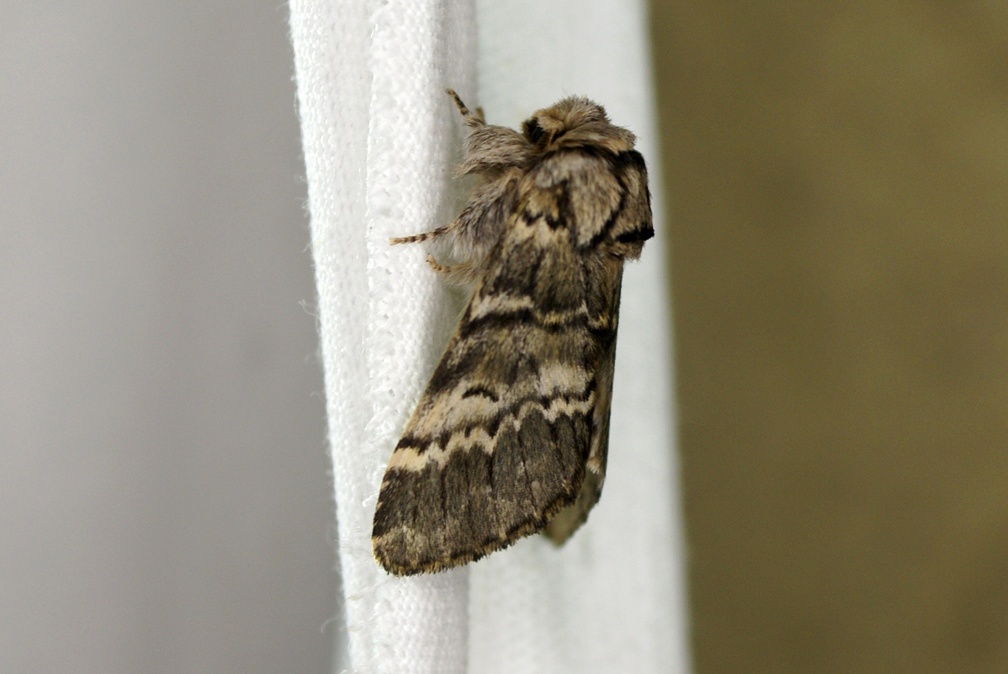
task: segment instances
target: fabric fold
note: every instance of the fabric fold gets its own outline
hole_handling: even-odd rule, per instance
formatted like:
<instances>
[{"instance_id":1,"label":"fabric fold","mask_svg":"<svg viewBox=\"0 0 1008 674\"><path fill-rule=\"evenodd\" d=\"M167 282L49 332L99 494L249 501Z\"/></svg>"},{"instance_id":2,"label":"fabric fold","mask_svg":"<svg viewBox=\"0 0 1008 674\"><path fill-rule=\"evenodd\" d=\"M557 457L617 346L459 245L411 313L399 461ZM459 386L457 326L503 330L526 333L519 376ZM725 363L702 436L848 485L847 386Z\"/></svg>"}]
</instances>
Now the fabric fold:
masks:
<instances>
[{"instance_id":1,"label":"fabric fold","mask_svg":"<svg viewBox=\"0 0 1008 674\"><path fill-rule=\"evenodd\" d=\"M320 337L325 378L350 664L359 672L465 672L468 634L467 570L403 580L389 576L373 561L369 531L382 471L404 421L430 373L451 326L452 314L441 288L425 264L422 248L389 246L388 237L433 228L453 215L444 195L459 137L444 90L448 78L462 88L472 81L472 12L464 2L292 2L291 20L319 299Z\"/></svg>"},{"instance_id":2,"label":"fabric fold","mask_svg":"<svg viewBox=\"0 0 1008 674\"><path fill-rule=\"evenodd\" d=\"M354 672L518 672L687 671L686 621L675 457L669 323L663 263L664 238L644 7L640 0L478 0L294 1L290 9L319 300L320 339L325 378L350 667ZM536 535L474 564L442 574L402 579L387 575L371 557L370 527L385 463L453 328L460 301L427 267L423 245L389 246L388 237L429 230L451 220L458 211L460 186L451 180L464 129L444 89L454 87L471 106L482 105L490 122L516 126L531 113L569 94L584 94L605 105L613 122L637 132L651 174L657 237L625 272L616 363L609 466L603 497L584 527L560 550Z\"/></svg>"}]
</instances>

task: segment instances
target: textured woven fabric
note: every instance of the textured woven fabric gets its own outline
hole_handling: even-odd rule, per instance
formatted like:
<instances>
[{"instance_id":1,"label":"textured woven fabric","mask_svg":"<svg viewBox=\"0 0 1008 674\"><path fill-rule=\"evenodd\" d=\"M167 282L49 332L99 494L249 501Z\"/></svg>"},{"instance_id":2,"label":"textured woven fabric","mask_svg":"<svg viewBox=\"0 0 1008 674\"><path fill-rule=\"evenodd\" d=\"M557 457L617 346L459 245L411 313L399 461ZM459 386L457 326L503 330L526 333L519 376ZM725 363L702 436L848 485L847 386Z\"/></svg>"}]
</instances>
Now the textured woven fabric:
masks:
<instances>
[{"instance_id":1,"label":"textured woven fabric","mask_svg":"<svg viewBox=\"0 0 1008 674\"><path fill-rule=\"evenodd\" d=\"M464 0L359 2L292 2L291 17L319 298L319 314L351 668L359 672L670 672L686 670L685 614L673 439L669 322L664 284L660 198L655 200L657 238L626 271L619 333L608 474L603 497L586 524L561 551L537 536L457 571L410 579L391 578L372 561L370 524L385 462L452 329L459 302L426 267L421 246L389 247L388 236L423 231L449 221L458 210L458 189L450 180L463 130L443 88L453 85L469 103L483 105L491 122L513 124L568 93L585 94L606 105L614 122L635 130L652 173L652 188L658 198L658 167L642 4L623 0L572 1Z\"/></svg>"},{"instance_id":2,"label":"textured woven fabric","mask_svg":"<svg viewBox=\"0 0 1008 674\"><path fill-rule=\"evenodd\" d=\"M471 14L443 4L393 0L370 5L360 2L293 2L290 9L319 299L319 316L350 661L359 672L465 672L467 645L467 570L406 580L391 578L375 564L371 553L370 526L383 467L449 329L451 310L442 290L424 263L423 250L389 247L389 236L417 231L452 215L444 187L450 175L451 152L457 152L458 130L446 108L441 79L451 77L462 86L472 77L454 62L473 63Z\"/></svg>"}]
</instances>

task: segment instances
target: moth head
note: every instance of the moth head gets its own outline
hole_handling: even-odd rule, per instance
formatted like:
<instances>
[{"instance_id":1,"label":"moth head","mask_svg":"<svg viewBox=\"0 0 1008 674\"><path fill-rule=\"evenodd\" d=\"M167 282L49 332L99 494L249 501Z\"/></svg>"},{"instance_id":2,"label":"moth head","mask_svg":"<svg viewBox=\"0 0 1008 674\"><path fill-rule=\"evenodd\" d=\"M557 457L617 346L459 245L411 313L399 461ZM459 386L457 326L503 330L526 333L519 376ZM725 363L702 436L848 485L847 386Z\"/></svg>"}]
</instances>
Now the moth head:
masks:
<instances>
[{"instance_id":1,"label":"moth head","mask_svg":"<svg viewBox=\"0 0 1008 674\"><path fill-rule=\"evenodd\" d=\"M523 136L537 151L544 152L564 147L575 147L587 145L598 145L617 153L632 149L635 141L634 135L625 129L612 125L603 107L586 98L574 96L563 99L552 106L538 111L523 123Z\"/></svg>"}]
</instances>

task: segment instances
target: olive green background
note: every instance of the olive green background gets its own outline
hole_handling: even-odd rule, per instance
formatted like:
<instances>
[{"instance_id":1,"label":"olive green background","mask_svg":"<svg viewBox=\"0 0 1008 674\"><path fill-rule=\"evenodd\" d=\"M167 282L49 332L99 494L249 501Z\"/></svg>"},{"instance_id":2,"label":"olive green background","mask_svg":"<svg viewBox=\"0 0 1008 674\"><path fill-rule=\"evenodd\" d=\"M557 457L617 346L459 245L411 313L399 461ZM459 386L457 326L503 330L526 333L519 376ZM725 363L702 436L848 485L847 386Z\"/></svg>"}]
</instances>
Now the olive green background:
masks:
<instances>
[{"instance_id":1,"label":"olive green background","mask_svg":"<svg viewBox=\"0 0 1008 674\"><path fill-rule=\"evenodd\" d=\"M1008 15L1006 3L945 1L816 3L653 0L652 19L672 266L683 489L687 519L693 655L698 672L1008 672Z\"/></svg>"}]
</instances>

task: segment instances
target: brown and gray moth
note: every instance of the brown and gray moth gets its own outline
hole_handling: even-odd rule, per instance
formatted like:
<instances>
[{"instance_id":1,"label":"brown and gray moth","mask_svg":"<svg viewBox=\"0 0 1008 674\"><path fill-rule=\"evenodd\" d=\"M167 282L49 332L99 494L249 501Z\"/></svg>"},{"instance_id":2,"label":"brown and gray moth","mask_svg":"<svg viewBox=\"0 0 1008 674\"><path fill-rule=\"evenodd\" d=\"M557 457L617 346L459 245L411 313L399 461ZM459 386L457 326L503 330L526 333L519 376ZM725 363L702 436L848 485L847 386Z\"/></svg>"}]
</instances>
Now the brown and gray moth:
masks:
<instances>
[{"instance_id":1,"label":"brown and gray moth","mask_svg":"<svg viewBox=\"0 0 1008 674\"><path fill-rule=\"evenodd\" d=\"M481 111L471 112L453 91L449 91L469 130L457 174L481 178L458 217L452 223L422 234L391 240L397 244L443 239L458 262L443 266L428 256L430 266L449 281L470 286L472 294L453 335L391 457L381 487L372 529L375 558L391 573L403 575L437 571L472 561L539 531L561 544L582 524L599 497L606 469L618 310L624 260L639 258L644 242L654 235L645 164L631 132L612 124L601 106L583 97L569 97L530 116L521 132L485 123Z\"/></svg>"}]
</instances>

